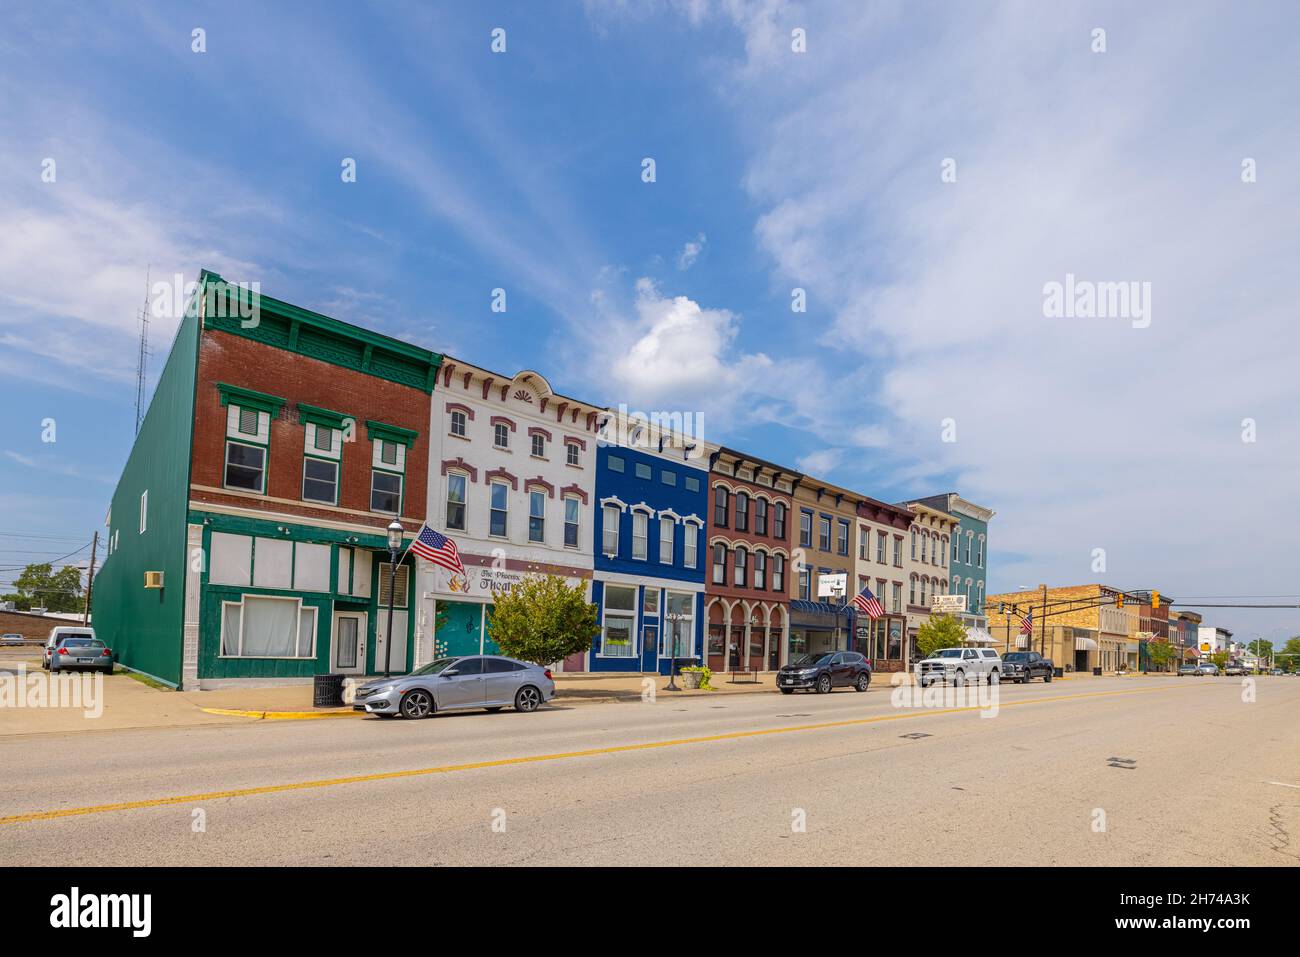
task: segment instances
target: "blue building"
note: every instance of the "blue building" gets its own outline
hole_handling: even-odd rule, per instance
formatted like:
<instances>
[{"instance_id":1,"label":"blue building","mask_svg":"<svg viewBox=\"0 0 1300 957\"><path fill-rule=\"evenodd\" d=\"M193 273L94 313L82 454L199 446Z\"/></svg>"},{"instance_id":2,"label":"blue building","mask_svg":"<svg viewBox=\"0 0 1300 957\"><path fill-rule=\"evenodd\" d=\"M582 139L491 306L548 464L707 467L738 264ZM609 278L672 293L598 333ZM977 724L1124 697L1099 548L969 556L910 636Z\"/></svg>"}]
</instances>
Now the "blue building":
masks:
<instances>
[{"instance_id":1,"label":"blue building","mask_svg":"<svg viewBox=\"0 0 1300 957\"><path fill-rule=\"evenodd\" d=\"M590 671L668 674L672 658L703 660L705 557L703 529L708 495L708 459L695 446L644 440L645 428L635 430L629 441L597 447L595 480L594 561L592 600L598 608L600 631L587 658Z\"/></svg>"},{"instance_id":2,"label":"blue building","mask_svg":"<svg viewBox=\"0 0 1300 957\"><path fill-rule=\"evenodd\" d=\"M985 605L988 556L988 524L995 513L991 509L971 503L953 491L918 499L918 502L943 511L957 520L959 524L953 529L947 573L950 579L949 593L966 595L966 612L958 617L966 627L982 631L987 631L987 617Z\"/></svg>"}]
</instances>

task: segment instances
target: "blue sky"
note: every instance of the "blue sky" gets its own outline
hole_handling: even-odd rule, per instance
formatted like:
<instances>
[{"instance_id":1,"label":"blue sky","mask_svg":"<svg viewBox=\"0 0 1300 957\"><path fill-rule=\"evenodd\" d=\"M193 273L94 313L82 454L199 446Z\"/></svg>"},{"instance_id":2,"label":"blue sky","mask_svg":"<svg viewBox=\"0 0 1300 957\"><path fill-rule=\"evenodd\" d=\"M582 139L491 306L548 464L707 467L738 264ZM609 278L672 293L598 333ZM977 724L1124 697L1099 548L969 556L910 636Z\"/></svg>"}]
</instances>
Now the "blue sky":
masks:
<instances>
[{"instance_id":1,"label":"blue sky","mask_svg":"<svg viewBox=\"0 0 1300 957\"><path fill-rule=\"evenodd\" d=\"M498 369L540 368L561 391L597 402L703 413L707 435L890 501L954 488L995 510L990 590L1093 580L1198 596L1287 594L1297 521L1290 494L1299 460L1294 412L1295 298L1289 282L1297 249L1296 13L1286 5L1078 4L896 4L590 0L586 3L340 4L113 4L93 18L63 4L6 4L0 50L0 401L6 411L0 465L0 570L87 539L101 519L132 435L136 320L146 281L209 267L278 297ZM1044 318L1042 286L1070 273L1089 280L1152 282L1152 322ZM1223 613L1230 627L1276 634L1300 632L1294 614ZM155 375L175 323L154 322ZM792 288L807 290L808 312L791 313ZM342 158L357 160L357 182L341 182ZM508 295L505 315L489 310L495 287ZM657 182L641 182L642 158L655 159ZM57 442L41 442L43 419L57 421ZM806 30L807 53L791 50L792 29ZM1257 181L1241 182L1242 159L1257 162ZM1246 417L1257 421L1257 442L1240 441ZM496 27L506 30L506 53L489 50ZM1093 572L1093 549L1106 549L1107 572ZM206 53L191 51L193 29L206 31ZM56 182L41 182L44 159L56 160ZM940 180L944 159L956 160L956 182ZM1092 51L1094 29L1106 30L1106 51ZM958 441L940 440L950 418Z\"/></svg>"}]
</instances>

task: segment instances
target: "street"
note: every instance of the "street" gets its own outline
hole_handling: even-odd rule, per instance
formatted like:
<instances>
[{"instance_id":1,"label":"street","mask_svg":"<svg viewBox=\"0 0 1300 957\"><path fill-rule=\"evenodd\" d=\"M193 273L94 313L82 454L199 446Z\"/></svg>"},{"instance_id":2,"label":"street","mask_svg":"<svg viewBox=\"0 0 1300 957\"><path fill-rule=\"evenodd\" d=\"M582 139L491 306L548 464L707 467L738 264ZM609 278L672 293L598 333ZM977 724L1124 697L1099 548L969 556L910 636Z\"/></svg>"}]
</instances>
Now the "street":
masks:
<instances>
[{"instance_id":1,"label":"street","mask_svg":"<svg viewBox=\"0 0 1300 957\"><path fill-rule=\"evenodd\" d=\"M61 865L692 865L819 864L896 865L1297 865L1300 854L1300 679L1254 678L1256 701L1244 703L1242 681L1224 678L1081 678L1049 684L1002 685L995 718L967 710L938 713L896 708L881 680L867 693L737 695L547 708L534 714L469 712L422 721L344 720L260 721L189 728L42 734L1 739L0 866Z\"/></svg>"}]
</instances>

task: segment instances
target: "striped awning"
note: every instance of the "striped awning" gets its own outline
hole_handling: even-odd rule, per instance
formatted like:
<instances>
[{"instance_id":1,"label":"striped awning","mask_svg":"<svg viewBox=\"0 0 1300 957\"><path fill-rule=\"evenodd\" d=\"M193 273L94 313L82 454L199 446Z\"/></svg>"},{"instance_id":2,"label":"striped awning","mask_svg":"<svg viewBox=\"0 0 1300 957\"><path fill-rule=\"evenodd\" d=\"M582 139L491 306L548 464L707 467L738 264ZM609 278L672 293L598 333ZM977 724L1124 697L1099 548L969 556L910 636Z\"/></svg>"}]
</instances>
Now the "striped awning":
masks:
<instances>
[{"instance_id":1,"label":"striped awning","mask_svg":"<svg viewBox=\"0 0 1300 957\"><path fill-rule=\"evenodd\" d=\"M1098 649L1098 644L1094 639L1083 636L1075 636L1075 651L1094 651Z\"/></svg>"}]
</instances>

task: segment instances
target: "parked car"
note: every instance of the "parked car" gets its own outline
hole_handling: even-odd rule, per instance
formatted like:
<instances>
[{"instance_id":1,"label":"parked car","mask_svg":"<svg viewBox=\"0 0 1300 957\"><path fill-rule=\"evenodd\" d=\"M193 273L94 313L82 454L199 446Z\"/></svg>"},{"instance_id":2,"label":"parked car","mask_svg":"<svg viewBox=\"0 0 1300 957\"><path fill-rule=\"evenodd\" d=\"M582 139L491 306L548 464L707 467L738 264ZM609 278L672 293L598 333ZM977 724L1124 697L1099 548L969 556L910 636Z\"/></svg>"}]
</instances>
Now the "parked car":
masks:
<instances>
[{"instance_id":1,"label":"parked car","mask_svg":"<svg viewBox=\"0 0 1300 957\"><path fill-rule=\"evenodd\" d=\"M1002 657L1005 678L1020 683L1026 683L1036 677L1042 677L1045 683L1052 681L1054 673L1054 666L1052 660L1043 657L1040 653L1031 651L1011 652Z\"/></svg>"},{"instance_id":2,"label":"parked car","mask_svg":"<svg viewBox=\"0 0 1300 957\"><path fill-rule=\"evenodd\" d=\"M555 696L555 686L550 670L534 664L505 657L484 655L440 658L421 667L408 675L372 680L356 688L352 709L386 717L401 716L413 719L426 718L442 711L483 708L494 713L509 705L522 712L532 712Z\"/></svg>"},{"instance_id":3,"label":"parked car","mask_svg":"<svg viewBox=\"0 0 1300 957\"><path fill-rule=\"evenodd\" d=\"M777 675L777 686L782 693L789 694L798 689L812 689L821 694L829 693L834 687L851 687L860 693L867 690L871 680L870 664L861 653L848 651L838 651L807 654L780 668Z\"/></svg>"},{"instance_id":4,"label":"parked car","mask_svg":"<svg viewBox=\"0 0 1300 957\"><path fill-rule=\"evenodd\" d=\"M15 633L7 633L0 636L0 646L20 646L25 643L25 639L23 635Z\"/></svg>"},{"instance_id":5,"label":"parked car","mask_svg":"<svg viewBox=\"0 0 1300 957\"><path fill-rule=\"evenodd\" d=\"M1248 670L1243 664L1235 662L1229 662L1224 666L1223 673L1227 676L1241 676L1249 674Z\"/></svg>"},{"instance_id":6,"label":"parked car","mask_svg":"<svg viewBox=\"0 0 1300 957\"><path fill-rule=\"evenodd\" d=\"M1188 675L1193 676L1198 676L1200 673L1197 665L1192 663L1186 663L1179 666L1177 670L1177 674L1179 677Z\"/></svg>"},{"instance_id":7,"label":"parked car","mask_svg":"<svg viewBox=\"0 0 1300 957\"><path fill-rule=\"evenodd\" d=\"M92 639L96 637L93 627L85 626L57 626L52 628L43 647L43 654L42 667L48 670L51 666L51 660L53 651L63 639Z\"/></svg>"},{"instance_id":8,"label":"parked car","mask_svg":"<svg viewBox=\"0 0 1300 957\"><path fill-rule=\"evenodd\" d=\"M1201 662L1197 667L1198 674L1203 675L1218 676L1220 672L1218 666L1212 662Z\"/></svg>"},{"instance_id":9,"label":"parked car","mask_svg":"<svg viewBox=\"0 0 1300 957\"><path fill-rule=\"evenodd\" d=\"M102 641L94 637L68 636L60 639L52 651L49 669L52 673L67 670L99 670L109 675L113 674L114 661L111 649Z\"/></svg>"},{"instance_id":10,"label":"parked car","mask_svg":"<svg viewBox=\"0 0 1300 957\"><path fill-rule=\"evenodd\" d=\"M961 684L972 678L998 681L1003 670L1002 658L995 650L988 648L946 648L939 651L933 657L922 660L918 665L918 679L921 686L926 687L937 681L946 683L950 680L955 684Z\"/></svg>"},{"instance_id":11,"label":"parked car","mask_svg":"<svg viewBox=\"0 0 1300 957\"><path fill-rule=\"evenodd\" d=\"M1269 674L1275 676L1279 676L1285 673L1282 668L1274 668L1270 670Z\"/></svg>"}]
</instances>

